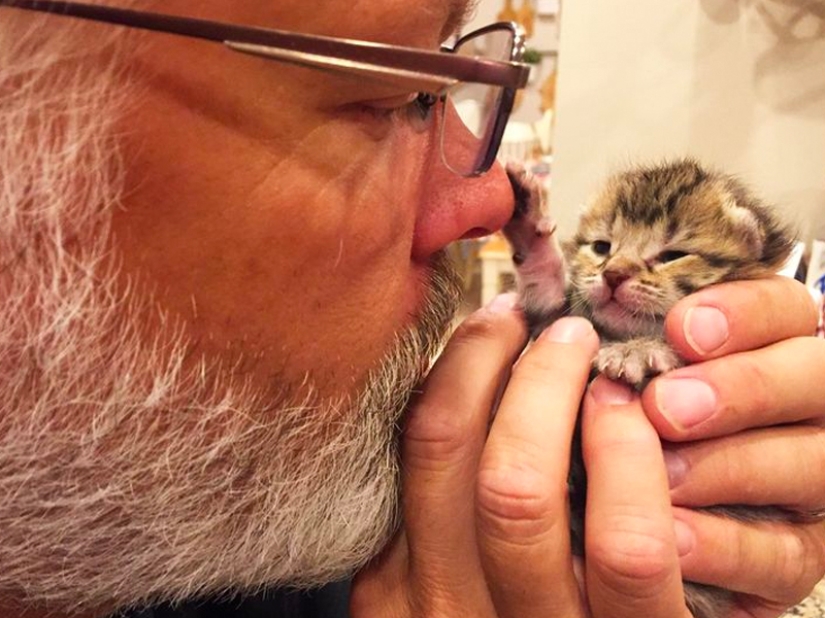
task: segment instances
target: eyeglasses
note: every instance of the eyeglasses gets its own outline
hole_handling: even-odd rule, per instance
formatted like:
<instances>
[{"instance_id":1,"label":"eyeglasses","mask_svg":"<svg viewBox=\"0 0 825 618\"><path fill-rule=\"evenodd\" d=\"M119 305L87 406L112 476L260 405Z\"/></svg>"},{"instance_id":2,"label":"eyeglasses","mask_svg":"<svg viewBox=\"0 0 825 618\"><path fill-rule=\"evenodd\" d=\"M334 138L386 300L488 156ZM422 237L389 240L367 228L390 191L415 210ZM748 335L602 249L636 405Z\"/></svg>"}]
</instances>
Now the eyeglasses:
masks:
<instances>
[{"instance_id":1,"label":"eyeglasses","mask_svg":"<svg viewBox=\"0 0 825 618\"><path fill-rule=\"evenodd\" d=\"M442 159L449 169L462 176L476 176L488 171L495 159L517 90L526 84L530 67L520 62L524 51L524 37L519 27L511 23L501 22L473 31L437 52L365 41L311 35L175 16L79 3L42 0L0 0L0 7L17 8L218 42L234 51L312 68L342 72L403 87L418 93L417 103L427 106L440 104L440 147ZM456 129L465 137L460 148L447 143L448 136L457 134Z\"/></svg>"}]
</instances>

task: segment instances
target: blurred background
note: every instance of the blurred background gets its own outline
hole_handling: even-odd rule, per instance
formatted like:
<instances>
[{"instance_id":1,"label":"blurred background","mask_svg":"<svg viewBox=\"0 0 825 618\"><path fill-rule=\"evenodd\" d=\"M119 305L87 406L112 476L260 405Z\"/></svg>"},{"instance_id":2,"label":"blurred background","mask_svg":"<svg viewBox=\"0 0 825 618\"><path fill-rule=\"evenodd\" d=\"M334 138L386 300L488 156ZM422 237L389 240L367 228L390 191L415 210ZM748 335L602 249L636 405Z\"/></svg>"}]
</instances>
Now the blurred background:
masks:
<instances>
[{"instance_id":1,"label":"blurred background","mask_svg":"<svg viewBox=\"0 0 825 618\"><path fill-rule=\"evenodd\" d=\"M797 229L804 244L809 284L825 286L825 20L825 0L636 0L628 4L607 0L481 0L467 31L497 20L517 20L529 34L527 59L533 66L530 83L520 97L498 157L521 162L542 180L550 214L557 221L562 239L573 233L581 204L608 175L633 163L650 163L669 157L691 155L744 181L769 203L775 204ZM494 237L461 243L453 249L465 273L468 308L475 307L512 284L510 257L503 239Z\"/></svg>"}]
</instances>

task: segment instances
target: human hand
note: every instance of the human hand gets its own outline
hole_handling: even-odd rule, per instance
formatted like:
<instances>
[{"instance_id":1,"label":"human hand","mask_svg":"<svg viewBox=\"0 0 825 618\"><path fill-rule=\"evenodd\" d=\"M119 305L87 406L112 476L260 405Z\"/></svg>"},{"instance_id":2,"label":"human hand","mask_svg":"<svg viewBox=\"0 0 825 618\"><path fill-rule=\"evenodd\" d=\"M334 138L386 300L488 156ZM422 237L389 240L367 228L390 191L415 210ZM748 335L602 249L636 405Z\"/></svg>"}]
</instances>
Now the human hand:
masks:
<instances>
[{"instance_id":1,"label":"human hand","mask_svg":"<svg viewBox=\"0 0 825 618\"><path fill-rule=\"evenodd\" d=\"M567 618L618 618L643 616L686 618L666 470L658 436L644 414L637 394L598 379L587 392L584 408L585 453L591 470L588 500L588 541L586 567L575 567L570 545L567 486L571 443L575 422L599 340L589 323L577 317L556 321L522 354L528 333L518 312L511 309L507 298L471 316L454 334L411 409L402 444L404 528L387 550L357 575L352 589L351 615L392 618L557 616ZM500 394L500 403L491 424L491 413ZM586 601L579 580L586 579Z\"/></svg>"},{"instance_id":2,"label":"human hand","mask_svg":"<svg viewBox=\"0 0 825 618\"><path fill-rule=\"evenodd\" d=\"M736 282L708 288L682 300L667 317L666 332L674 347L693 364L655 379L641 396L648 416L662 438L670 442L666 449L676 519L685 552L680 561L686 579L735 590L742 617L769 618L803 599L825 573L825 525L820 521L740 523L691 508L720 504L777 505L806 517L821 514L825 508L825 340L814 338L817 315L806 289L794 281L779 277L768 280Z\"/></svg>"}]
</instances>

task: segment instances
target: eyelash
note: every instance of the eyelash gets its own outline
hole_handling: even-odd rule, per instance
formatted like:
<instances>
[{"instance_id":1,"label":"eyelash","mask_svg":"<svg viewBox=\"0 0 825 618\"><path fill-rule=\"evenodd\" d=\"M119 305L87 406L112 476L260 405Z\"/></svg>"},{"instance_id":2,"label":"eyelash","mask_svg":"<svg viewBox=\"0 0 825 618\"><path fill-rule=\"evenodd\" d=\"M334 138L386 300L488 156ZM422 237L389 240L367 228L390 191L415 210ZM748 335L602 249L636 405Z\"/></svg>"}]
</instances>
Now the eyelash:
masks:
<instances>
[{"instance_id":1,"label":"eyelash","mask_svg":"<svg viewBox=\"0 0 825 618\"><path fill-rule=\"evenodd\" d=\"M420 114L422 119L426 119L435 114L435 107L441 97L438 97L428 92L419 92L417 97L409 104L411 110L414 110Z\"/></svg>"},{"instance_id":2,"label":"eyelash","mask_svg":"<svg viewBox=\"0 0 825 618\"><path fill-rule=\"evenodd\" d=\"M385 107L365 105L363 109L372 116L380 120L392 120L397 118L410 124L416 132L424 132L430 127L436 112L436 106L441 98L433 94L420 92L412 100L396 107Z\"/></svg>"},{"instance_id":3,"label":"eyelash","mask_svg":"<svg viewBox=\"0 0 825 618\"><path fill-rule=\"evenodd\" d=\"M423 125L416 130L423 130L428 128L436 112L436 105L441 98L429 93L420 92L413 101L408 104L409 116L415 115L413 122Z\"/></svg>"}]
</instances>

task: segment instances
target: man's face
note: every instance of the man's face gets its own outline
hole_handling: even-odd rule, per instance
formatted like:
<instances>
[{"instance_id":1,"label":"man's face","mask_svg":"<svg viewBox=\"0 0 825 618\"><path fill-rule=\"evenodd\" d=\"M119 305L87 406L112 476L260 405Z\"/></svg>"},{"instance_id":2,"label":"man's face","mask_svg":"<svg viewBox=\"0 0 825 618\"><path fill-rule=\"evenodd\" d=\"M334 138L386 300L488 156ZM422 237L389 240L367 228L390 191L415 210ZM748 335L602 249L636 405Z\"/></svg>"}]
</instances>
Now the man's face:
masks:
<instances>
[{"instance_id":1,"label":"man's face","mask_svg":"<svg viewBox=\"0 0 825 618\"><path fill-rule=\"evenodd\" d=\"M155 35L138 57L146 88L136 112L123 119L130 165L127 202L115 219L115 242L129 270L151 282L163 307L183 318L200 351L241 360L243 370L264 387L282 379L296 385L308 374L322 396L347 394L360 387L401 329L414 323L427 296L434 258L451 240L488 233L505 222L512 202L499 170L473 182L455 177L441 164L435 128L421 132L389 112L406 100L410 92L356 78L344 77L230 53L217 45ZM157 9L211 19L436 49L447 32L450 3L437 0L412 7L403 1L326 2L308 11L304 2L246 0L172 1L157 2Z\"/></svg>"},{"instance_id":2,"label":"man's face","mask_svg":"<svg viewBox=\"0 0 825 618\"><path fill-rule=\"evenodd\" d=\"M0 239L20 258L0 272L0 290L7 294L0 327L0 489L17 498L0 503L0 591L61 611L264 584L311 584L339 577L377 551L394 527L398 489L395 445L398 417L455 311L456 284L441 256L447 243L499 229L513 208L509 184L499 167L480 179L461 179L443 167L434 127L422 132L391 110L409 101L409 91L233 53L219 45L158 34L132 33L112 71L105 68L111 47L90 58L80 56L28 73L10 63L0 68L0 94L31 79L31 99L0 98L0 129L7 138L0 149L0 205L14 216L0 220ZM425 0L412 7L401 0L332 0L311 8L299 0L168 0L135 3L135 8L236 23L436 49L454 26L448 1ZM95 116L112 75L120 77L128 76L119 104ZM72 21L48 16L39 32L50 42ZM0 48L29 57L15 33L0 29ZM85 37L120 36L108 26L84 26ZM65 52L76 52L78 33L72 31ZM120 174L106 174L112 160L121 161ZM459 136L448 136L448 148L463 148Z\"/></svg>"}]
</instances>

